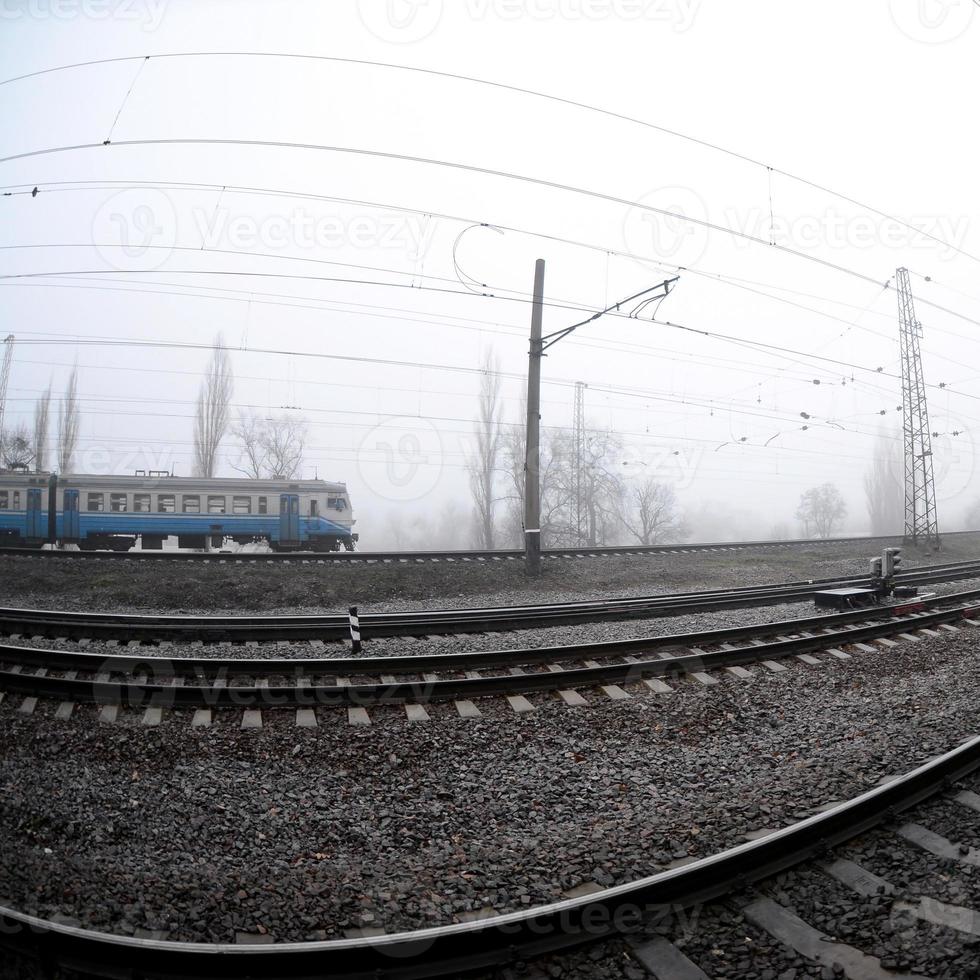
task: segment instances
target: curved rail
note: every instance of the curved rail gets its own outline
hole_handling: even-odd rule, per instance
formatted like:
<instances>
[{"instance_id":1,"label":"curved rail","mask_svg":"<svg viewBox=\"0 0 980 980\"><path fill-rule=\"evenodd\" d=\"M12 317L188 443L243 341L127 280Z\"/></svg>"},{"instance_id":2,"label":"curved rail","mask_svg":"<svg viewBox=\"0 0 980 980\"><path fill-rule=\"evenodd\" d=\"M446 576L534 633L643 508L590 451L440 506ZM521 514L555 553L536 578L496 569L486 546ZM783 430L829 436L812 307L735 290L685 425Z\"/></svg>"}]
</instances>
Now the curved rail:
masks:
<instances>
[{"instance_id":1,"label":"curved rail","mask_svg":"<svg viewBox=\"0 0 980 980\"><path fill-rule=\"evenodd\" d=\"M779 604L809 598L816 588L871 585L867 575L854 575L720 590L523 605L372 613L363 611L358 615L362 638L439 635L549 627L594 622L670 616L685 613ZM70 612L40 609L0 608L0 629L6 633L144 641L196 640L233 642L314 639L335 641L349 638L349 617L336 614L293 615L205 616ZM913 568L895 578L898 584L918 585L980 576L980 559Z\"/></svg>"},{"instance_id":2,"label":"curved rail","mask_svg":"<svg viewBox=\"0 0 980 980\"><path fill-rule=\"evenodd\" d=\"M783 622L688 634L586 644L492 652L379 658L272 660L147 657L97 654L0 645L0 661L14 667L0 671L0 690L67 701L162 707L361 707L408 703L427 704L436 701L627 684L782 658L965 620L979 614L980 589L918 602L908 612L896 607L886 619L864 610ZM544 670L480 676L473 668L549 664ZM593 658L659 651L685 652L642 660L635 657L597 665ZM229 678L291 677L286 684L228 685ZM777 640L734 646L727 641L775 635ZM382 676L380 682L350 683L345 674ZM578 661L589 658L585 667L560 667L559 662ZM198 684L172 683L177 678L194 678ZM95 679L78 679L77 672L95 673ZM49 676L48 670L68 671L63 677ZM334 678L331 684L313 683L326 676ZM721 649L709 652L700 647L721 644ZM38 669L33 675L21 671L26 665ZM447 672L465 676L444 677ZM114 682L113 674L126 678Z\"/></svg>"},{"instance_id":3,"label":"curved rail","mask_svg":"<svg viewBox=\"0 0 980 980\"><path fill-rule=\"evenodd\" d=\"M76 973L98 978L144 975L166 980L221 977L294 978L329 975L334 980L410 980L421 977L457 976L551 953L640 928L645 919L663 909L687 908L787 870L849 840L938 793L980 768L980 735L900 777L855 798L761 838L684 866L585 896L481 920L396 934L351 939L252 946L189 943L133 938L81 929L0 907L0 944L34 955L47 966L66 965Z\"/></svg>"}]
</instances>

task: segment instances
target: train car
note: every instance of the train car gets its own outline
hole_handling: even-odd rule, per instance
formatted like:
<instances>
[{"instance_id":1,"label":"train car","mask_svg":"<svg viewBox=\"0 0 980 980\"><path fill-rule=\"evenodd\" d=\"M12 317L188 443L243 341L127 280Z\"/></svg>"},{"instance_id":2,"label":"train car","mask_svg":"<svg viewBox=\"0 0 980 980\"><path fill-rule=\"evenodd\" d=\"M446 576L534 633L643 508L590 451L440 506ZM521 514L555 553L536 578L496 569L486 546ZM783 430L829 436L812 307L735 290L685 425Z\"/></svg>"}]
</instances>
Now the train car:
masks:
<instances>
[{"instance_id":1,"label":"train car","mask_svg":"<svg viewBox=\"0 0 980 980\"><path fill-rule=\"evenodd\" d=\"M139 540L142 550L161 550L165 538L176 537L180 548L219 548L229 541L241 544L265 542L275 551L310 550L316 551L353 550L357 537L346 484L318 480L256 480L245 478L184 478L167 475L108 476L0 473L0 543L37 548L46 543L77 544L82 550L130 550Z\"/></svg>"}]
</instances>

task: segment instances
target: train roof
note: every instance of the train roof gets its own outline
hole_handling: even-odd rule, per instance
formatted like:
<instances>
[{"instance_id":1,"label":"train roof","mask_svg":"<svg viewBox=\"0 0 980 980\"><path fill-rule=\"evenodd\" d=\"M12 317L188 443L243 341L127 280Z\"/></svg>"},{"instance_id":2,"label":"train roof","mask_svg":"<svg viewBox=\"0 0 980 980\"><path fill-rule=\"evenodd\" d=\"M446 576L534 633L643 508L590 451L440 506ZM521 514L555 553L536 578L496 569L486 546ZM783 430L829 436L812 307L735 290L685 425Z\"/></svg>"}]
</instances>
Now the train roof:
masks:
<instances>
[{"instance_id":1,"label":"train roof","mask_svg":"<svg viewBox=\"0 0 980 980\"><path fill-rule=\"evenodd\" d=\"M129 489L151 489L158 490L172 487L177 490L199 489L203 492L211 492L270 493L292 491L312 493L347 493L346 483L314 479L280 480L256 479L245 477L224 477L204 478L196 477L129 475L66 474L57 476L59 485L82 488L104 489L114 487ZM29 473L9 472L0 474L0 482L8 485L47 486L51 473Z\"/></svg>"}]
</instances>

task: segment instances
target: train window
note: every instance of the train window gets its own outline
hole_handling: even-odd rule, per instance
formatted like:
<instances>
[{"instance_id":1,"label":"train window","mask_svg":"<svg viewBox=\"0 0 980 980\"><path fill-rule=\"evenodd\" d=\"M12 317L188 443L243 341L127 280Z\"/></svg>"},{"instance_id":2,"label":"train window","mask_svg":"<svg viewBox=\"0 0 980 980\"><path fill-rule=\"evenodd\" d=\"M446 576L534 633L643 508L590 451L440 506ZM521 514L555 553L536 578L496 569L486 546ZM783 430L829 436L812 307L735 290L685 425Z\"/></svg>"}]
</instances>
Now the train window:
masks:
<instances>
[{"instance_id":1,"label":"train window","mask_svg":"<svg viewBox=\"0 0 980 980\"><path fill-rule=\"evenodd\" d=\"M0 510L5 510L9 509L9 492L5 490L0 492Z\"/></svg>"},{"instance_id":2,"label":"train window","mask_svg":"<svg viewBox=\"0 0 980 980\"><path fill-rule=\"evenodd\" d=\"M13 493L13 510L19 510L20 506L20 491L15 490Z\"/></svg>"},{"instance_id":3,"label":"train window","mask_svg":"<svg viewBox=\"0 0 980 980\"><path fill-rule=\"evenodd\" d=\"M183 495L182 500L182 511L185 513L200 513L200 497L197 495Z\"/></svg>"},{"instance_id":4,"label":"train window","mask_svg":"<svg viewBox=\"0 0 980 980\"><path fill-rule=\"evenodd\" d=\"M344 498L328 498L327 507L339 511L345 510L346 502Z\"/></svg>"},{"instance_id":5,"label":"train window","mask_svg":"<svg viewBox=\"0 0 980 980\"><path fill-rule=\"evenodd\" d=\"M248 496L234 496L232 499L233 514L251 514L251 498Z\"/></svg>"},{"instance_id":6,"label":"train window","mask_svg":"<svg viewBox=\"0 0 980 980\"><path fill-rule=\"evenodd\" d=\"M257 512L260 514L268 514L268 498L264 496L260 496L258 499L258 508Z\"/></svg>"},{"instance_id":7,"label":"train window","mask_svg":"<svg viewBox=\"0 0 980 980\"><path fill-rule=\"evenodd\" d=\"M159 494L157 499L158 507L158 512L165 513L174 513L176 509L175 495L171 494Z\"/></svg>"},{"instance_id":8,"label":"train window","mask_svg":"<svg viewBox=\"0 0 980 980\"><path fill-rule=\"evenodd\" d=\"M134 493L134 503L133 508L134 512L145 513L149 512L151 508L150 504L151 500L150 494L146 493Z\"/></svg>"},{"instance_id":9,"label":"train window","mask_svg":"<svg viewBox=\"0 0 980 980\"><path fill-rule=\"evenodd\" d=\"M208 496L207 503L208 513L213 514L224 514L226 511L226 498L223 496Z\"/></svg>"},{"instance_id":10,"label":"train window","mask_svg":"<svg viewBox=\"0 0 980 980\"><path fill-rule=\"evenodd\" d=\"M127 494L123 493L110 493L110 512L125 512L127 509Z\"/></svg>"},{"instance_id":11,"label":"train window","mask_svg":"<svg viewBox=\"0 0 980 980\"><path fill-rule=\"evenodd\" d=\"M318 516L318 504L317 499L311 498L310 503L310 516L313 517Z\"/></svg>"},{"instance_id":12,"label":"train window","mask_svg":"<svg viewBox=\"0 0 980 980\"><path fill-rule=\"evenodd\" d=\"M92 512L104 512L104 494L89 492L87 495L87 511Z\"/></svg>"}]
</instances>

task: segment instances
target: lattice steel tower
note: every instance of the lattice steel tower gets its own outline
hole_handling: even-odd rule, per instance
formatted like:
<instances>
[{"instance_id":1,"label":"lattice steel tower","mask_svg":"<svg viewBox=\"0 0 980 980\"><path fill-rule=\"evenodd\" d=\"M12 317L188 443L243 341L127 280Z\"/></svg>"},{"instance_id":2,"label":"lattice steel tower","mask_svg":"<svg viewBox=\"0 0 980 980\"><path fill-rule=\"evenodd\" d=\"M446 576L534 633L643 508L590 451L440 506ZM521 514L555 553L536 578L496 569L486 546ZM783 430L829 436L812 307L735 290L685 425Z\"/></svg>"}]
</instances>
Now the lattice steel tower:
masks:
<instances>
[{"instance_id":1,"label":"lattice steel tower","mask_svg":"<svg viewBox=\"0 0 980 980\"><path fill-rule=\"evenodd\" d=\"M915 315L908 270L900 267L896 274L901 347L905 490L905 541L912 544L931 544L938 547L940 543L936 513L933 462L926 396L919 341L922 335L922 328Z\"/></svg>"},{"instance_id":2,"label":"lattice steel tower","mask_svg":"<svg viewBox=\"0 0 980 980\"><path fill-rule=\"evenodd\" d=\"M584 405L584 394L587 384L582 382L575 382L574 397L573 436L573 444L575 475L575 511L577 542L580 545L584 543L586 535L583 525L583 468L585 464L586 448L585 414Z\"/></svg>"}]
</instances>

